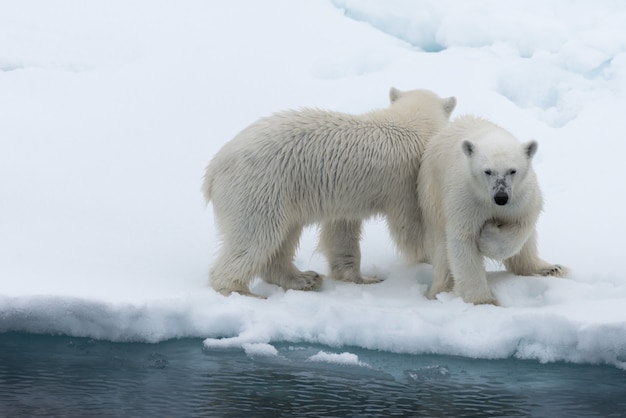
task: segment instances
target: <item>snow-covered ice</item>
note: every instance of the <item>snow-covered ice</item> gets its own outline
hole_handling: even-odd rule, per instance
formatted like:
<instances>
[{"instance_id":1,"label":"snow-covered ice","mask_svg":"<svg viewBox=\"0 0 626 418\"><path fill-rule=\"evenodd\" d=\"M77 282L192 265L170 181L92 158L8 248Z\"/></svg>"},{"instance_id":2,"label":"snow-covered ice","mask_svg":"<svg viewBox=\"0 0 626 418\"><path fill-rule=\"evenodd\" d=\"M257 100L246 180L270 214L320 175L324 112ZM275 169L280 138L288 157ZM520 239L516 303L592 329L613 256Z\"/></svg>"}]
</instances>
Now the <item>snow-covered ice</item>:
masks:
<instances>
[{"instance_id":1,"label":"snow-covered ice","mask_svg":"<svg viewBox=\"0 0 626 418\"><path fill-rule=\"evenodd\" d=\"M205 337L205 349L241 347L250 355L275 356L278 341L330 345L318 359L355 362L345 348L352 346L401 353L440 353L487 359L513 357L549 362L607 363L626 369L626 277L624 270L626 147L623 137L626 127L626 5L619 1L456 1L355 0L202 2L34 1L5 3L0 14L0 331L59 333L117 341L155 342L178 337ZM367 222L363 244L363 271L386 279L381 283L365 286L327 280L319 293L286 291L257 281L254 288L268 299L218 295L208 287L208 270L218 244L211 209L204 204L200 190L202 171L214 153L248 123L277 110L307 106L358 113L386 105L389 87L424 88L459 99L455 114L472 113L491 119L525 140L535 138L541 144L534 164L547 202L538 227L542 257L573 269L570 279L517 277L501 272L498 264L489 264L492 287L502 306L472 306L446 293L431 301L424 296L433 274L429 266L406 265L394 250L381 220ZM316 250L316 230L307 229L296 259L299 268L328 272L324 260Z\"/></svg>"}]
</instances>

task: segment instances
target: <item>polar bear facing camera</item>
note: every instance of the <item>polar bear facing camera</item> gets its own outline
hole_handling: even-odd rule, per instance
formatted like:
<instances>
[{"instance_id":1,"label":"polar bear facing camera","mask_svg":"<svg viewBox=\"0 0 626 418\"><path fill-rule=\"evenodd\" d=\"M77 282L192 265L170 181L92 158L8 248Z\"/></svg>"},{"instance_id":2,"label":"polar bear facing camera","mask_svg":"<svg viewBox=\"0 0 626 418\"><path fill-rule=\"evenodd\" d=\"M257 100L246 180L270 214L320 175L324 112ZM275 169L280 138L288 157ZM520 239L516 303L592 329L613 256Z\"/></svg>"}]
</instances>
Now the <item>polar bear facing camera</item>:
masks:
<instances>
[{"instance_id":1,"label":"polar bear facing camera","mask_svg":"<svg viewBox=\"0 0 626 418\"><path fill-rule=\"evenodd\" d=\"M536 141L521 143L506 130L486 120L472 116L462 116L453 121L428 143L418 177L418 195L424 218L426 258L433 264L433 283L429 292L431 299L441 292L454 290L466 302L479 304L496 302L487 282L484 264L484 257L503 261L506 269L517 275L565 276L568 270L564 267L544 261L538 254L535 226L542 208L543 198L531 163L538 146Z\"/></svg>"},{"instance_id":2,"label":"polar bear facing camera","mask_svg":"<svg viewBox=\"0 0 626 418\"><path fill-rule=\"evenodd\" d=\"M359 115L312 109L285 111L259 120L243 130L217 153L207 167L203 187L206 200L212 202L216 223L223 242L211 272L210 281L213 288L225 295L235 292L249 295L249 284L255 276L286 289L315 290L321 286L322 278L317 272L297 270L293 262L303 226L321 222L320 249L329 260L331 276L335 279L358 283L378 282L378 279L363 277L360 272L360 247L361 223L365 218L381 214L386 216L390 232L400 251L416 259L420 250L421 230L416 185L419 165L425 145L432 136L449 123L449 117L456 104L455 97L444 99L426 90L399 91L393 87L390 92L391 106Z\"/></svg>"}]
</instances>

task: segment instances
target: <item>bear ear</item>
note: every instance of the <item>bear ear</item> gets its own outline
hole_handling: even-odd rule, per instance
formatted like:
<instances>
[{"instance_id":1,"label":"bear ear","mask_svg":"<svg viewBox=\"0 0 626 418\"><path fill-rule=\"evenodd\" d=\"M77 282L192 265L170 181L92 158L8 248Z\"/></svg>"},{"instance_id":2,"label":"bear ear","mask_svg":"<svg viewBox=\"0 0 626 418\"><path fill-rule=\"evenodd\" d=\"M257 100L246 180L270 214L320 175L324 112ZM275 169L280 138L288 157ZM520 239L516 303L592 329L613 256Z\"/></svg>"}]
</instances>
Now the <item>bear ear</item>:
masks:
<instances>
[{"instance_id":1,"label":"bear ear","mask_svg":"<svg viewBox=\"0 0 626 418\"><path fill-rule=\"evenodd\" d=\"M466 141L463 141L462 146L463 151L466 156L470 157L473 155L475 148L474 144L468 140L464 140Z\"/></svg>"},{"instance_id":2,"label":"bear ear","mask_svg":"<svg viewBox=\"0 0 626 418\"><path fill-rule=\"evenodd\" d=\"M402 93L401 91L394 87L391 87L389 94L389 96L391 103L394 103L400 96L401 98Z\"/></svg>"},{"instance_id":3,"label":"bear ear","mask_svg":"<svg viewBox=\"0 0 626 418\"><path fill-rule=\"evenodd\" d=\"M444 104L443 106L444 110L449 117L450 115L455 108L457 103L456 97L452 96L444 100Z\"/></svg>"},{"instance_id":4,"label":"bear ear","mask_svg":"<svg viewBox=\"0 0 626 418\"><path fill-rule=\"evenodd\" d=\"M529 159L530 159L534 156L537 151L538 147L538 143L534 140L533 140L526 142L523 146L526 154Z\"/></svg>"}]
</instances>

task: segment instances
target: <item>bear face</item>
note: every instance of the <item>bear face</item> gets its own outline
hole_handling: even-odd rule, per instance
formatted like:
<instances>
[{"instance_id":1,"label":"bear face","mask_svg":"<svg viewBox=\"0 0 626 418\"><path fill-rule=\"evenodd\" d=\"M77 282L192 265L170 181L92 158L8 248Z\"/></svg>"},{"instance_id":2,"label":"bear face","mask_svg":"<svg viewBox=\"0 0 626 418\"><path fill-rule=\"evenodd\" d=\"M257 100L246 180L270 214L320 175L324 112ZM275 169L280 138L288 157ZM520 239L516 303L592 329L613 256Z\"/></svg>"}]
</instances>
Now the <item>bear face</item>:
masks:
<instances>
[{"instance_id":1,"label":"bear face","mask_svg":"<svg viewBox=\"0 0 626 418\"><path fill-rule=\"evenodd\" d=\"M530 163L537 150L538 146L537 141L530 141L520 145L509 133L497 132L478 141L464 140L462 144L462 150L468 160L474 183L480 189L489 196L491 203L500 206L505 206L511 201L517 186L523 182L530 167Z\"/></svg>"}]
</instances>

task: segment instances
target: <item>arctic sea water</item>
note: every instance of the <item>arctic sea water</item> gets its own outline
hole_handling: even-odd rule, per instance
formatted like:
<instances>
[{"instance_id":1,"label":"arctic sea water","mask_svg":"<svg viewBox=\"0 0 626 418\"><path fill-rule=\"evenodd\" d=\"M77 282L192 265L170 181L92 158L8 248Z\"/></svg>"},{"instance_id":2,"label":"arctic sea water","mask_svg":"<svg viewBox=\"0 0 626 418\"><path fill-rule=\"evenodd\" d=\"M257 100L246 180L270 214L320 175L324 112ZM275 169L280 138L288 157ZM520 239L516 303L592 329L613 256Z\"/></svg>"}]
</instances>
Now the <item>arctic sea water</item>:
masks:
<instances>
[{"instance_id":1,"label":"arctic sea water","mask_svg":"<svg viewBox=\"0 0 626 418\"><path fill-rule=\"evenodd\" d=\"M459 357L435 355L405 355L347 347L340 348L306 344L276 344L273 349L205 349L200 339L171 340L155 344L137 343L114 343L84 338L17 333L2 333L0 339L0 416L140 416L283 417L316 416L355 417L426 416L579 416L620 417L626 413L626 372L613 367L515 360L475 360Z\"/></svg>"}]
</instances>

